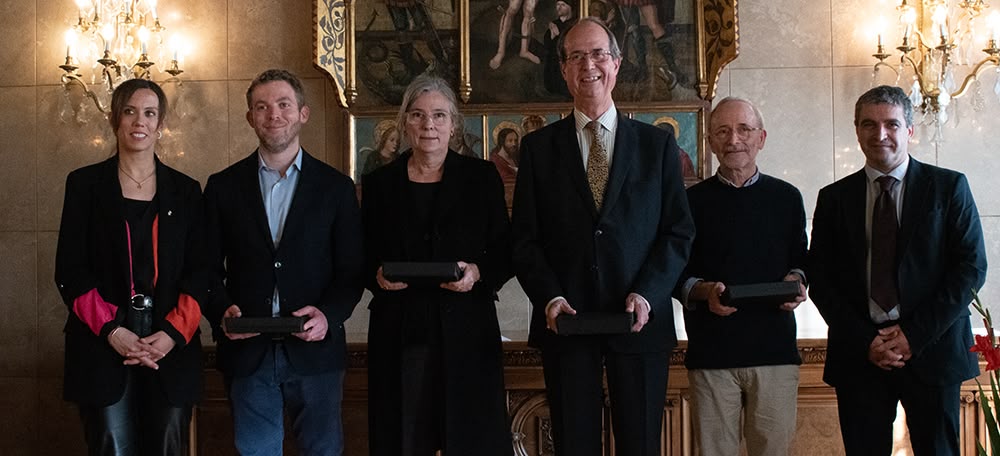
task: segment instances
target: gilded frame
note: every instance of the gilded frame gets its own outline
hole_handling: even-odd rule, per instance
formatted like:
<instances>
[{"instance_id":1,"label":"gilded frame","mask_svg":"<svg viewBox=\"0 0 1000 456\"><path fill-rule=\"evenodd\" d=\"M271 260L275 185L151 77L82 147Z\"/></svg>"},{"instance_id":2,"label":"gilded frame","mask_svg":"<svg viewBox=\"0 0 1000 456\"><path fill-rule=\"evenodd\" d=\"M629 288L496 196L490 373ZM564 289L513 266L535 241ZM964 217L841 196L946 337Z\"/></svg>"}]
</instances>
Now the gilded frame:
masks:
<instances>
[{"instance_id":1,"label":"gilded frame","mask_svg":"<svg viewBox=\"0 0 1000 456\"><path fill-rule=\"evenodd\" d=\"M561 104L538 104L525 107L517 106L467 105L461 107L463 118L463 129L460 142L456 139L453 149L461 153L491 161L498 148L497 137L502 129L511 128L521 137L533 130L561 119L570 113L571 107ZM691 172L684 175L685 185L691 185L712 174L712 164L706 136L708 102L696 101L687 103L651 104L618 103L619 112L630 118L662 127L670 126L674 132L678 145L691 164ZM376 151L381 143L380 137L390 133L386 130L393 127L399 110L381 109L358 109L347 113L346 120L347 142L346 149L348 157L346 172L359 184L369 156ZM509 205L514 180L504 180ZM404 140L397 142L397 151L404 151L407 147Z\"/></svg>"},{"instance_id":2,"label":"gilded frame","mask_svg":"<svg viewBox=\"0 0 1000 456\"><path fill-rule=\"evenodd\" d=\"M358 102L359 78L357 65L358 30L366 31L378 17L367 19L356 16L359 6L371 9L372 0L314 0L314 13L315 35L314 44L315 66L329 75L338 92L338 103L345 108L355 108ZM722 69L738 55L738 27L737 0L677 0L691 3L695 16L697 61L695 66L697 82L693 85L699 99L713 100ZM438 38L442 48L456 50L460 58L447 73L456 72L458 95L467 103L473 100L475 91L482 89L472 86L473 76L470 71L471 52L470 47L470 2L477 3L483 0L452 0L450 15L458 32L447 29L444 38ZM580 15L589 15L589 3L579 0L572 0ZM432 10L428 17L436 16ZM405 80L399 84L405 86Z\"/></svg>"},{"instance_id":3,"label":"gilded frame","mask_svg":"<svg viewBox=\"0 0 1000 456\"><path fill-rule=\"evenodd\" d=\"M707 141L707 115L709 106L708 102L692 102L690 103L676 103L656 105L644 105L624 104L618 107L623 112L628 112L630 118L664 128L670 129L674 134L681 153L681 163L685 184L689 186L711 175L713 173L711 155Z\"/></svg>"},{"instance_id":4,"label":"gilded frame","mask_svg":"<svg viewBox=\"0 0 1000 456\"><path fill-rule=\"evenodd\" d=\"M391 134L390 128L395 131L398 109L366 109L349 112L346 117L347 144L346 149L348 158L345 172L360 185L363 174L374 169L376 165L366 165L369 159L385 142L382 136ZM452 149L462 154L488 160L485 136L485 115L465 112L463 107L463 121L459 132L460 136L456 136ZM405 139L397 136L396 153L402 152L408 148Z\"/></svg>"}]
</instances>

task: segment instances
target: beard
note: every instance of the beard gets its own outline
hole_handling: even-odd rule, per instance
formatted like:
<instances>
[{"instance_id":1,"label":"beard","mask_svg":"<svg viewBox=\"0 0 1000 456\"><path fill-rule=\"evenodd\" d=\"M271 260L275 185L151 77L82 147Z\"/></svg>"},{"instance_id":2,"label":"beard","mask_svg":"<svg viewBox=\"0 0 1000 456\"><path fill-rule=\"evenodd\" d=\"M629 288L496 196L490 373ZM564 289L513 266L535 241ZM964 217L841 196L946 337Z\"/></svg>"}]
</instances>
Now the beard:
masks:
<instances>
[{"instance_id":1,"label":"beard","mask_svg":"<svg viewBox=\"0 0 1000 456\"><path fill-rule=\"evenodd\" d=\"M516 163L520 162L519 161L519 147L509 148L505 146L503 149L508 157Z\"/></svg>"},{"instance_id":2,"label":"beard","mask_svg":"<svg viewBox=\"0 0 1000 456\"><path fill-rule=\"evenodd\" d=\"M272 152L281 152L288 148L298 136L301 126L299 125L293 125L285 129L269 135L260 135L259 137L261 146L265 149Z\"/></svg>"}]
</instances>

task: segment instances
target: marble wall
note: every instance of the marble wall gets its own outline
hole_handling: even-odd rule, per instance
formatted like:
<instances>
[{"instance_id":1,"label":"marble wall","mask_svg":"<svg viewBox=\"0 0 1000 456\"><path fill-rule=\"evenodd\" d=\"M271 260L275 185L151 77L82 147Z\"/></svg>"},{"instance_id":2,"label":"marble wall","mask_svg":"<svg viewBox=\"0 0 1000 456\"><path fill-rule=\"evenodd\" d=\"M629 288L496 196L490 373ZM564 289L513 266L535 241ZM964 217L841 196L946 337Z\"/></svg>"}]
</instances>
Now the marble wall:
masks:
<instances>
[{"instance_id":1,"label":"marble wall","mask_svg":"<svg viewBox=\"0 0 1000 456\"><path fill-rule=\"evenodd\" d=\"M875 84L895 84L895 76L884 70L873 76L877 22L883 23L883 38L887 44L897 43L901 34L894 26L896 0L851 0L808 2L793 0L739 2L740 55L725 71L720 83L718 100L729 94L753 100L763 113L768 134L766 146L758 157L759 169L795 184L803 194L809 226L819 189L863 167L864 157L857 143L853 125L854 104L858 96ZM1000 193L993 188L999 165L990 159L997 149L992 132L1000 128L1000 100L993 90L998 74L991 69L982 73L979 91L953 101L952 117L942 130L943 140L935 143L933 128L918 126L909 150L917 160L961 171L967 176L979 209L991 266L1000 264ZM980 296L996 313L1000 310L1000 269L991 267ZM814 338L817 331L824 335L822 320L810 303L797 312L801 332ZM973 106L977 97L983 103L980 110ZM975 317L972 324L981 328L983 324Z\"/></svg>"},{"instance_id":2,"label":"marble wall","mask_svg":"<svg viewBox=\"0 0 1000 456\"><path fill-rule=\"evenodd\" d=\"M53 263L65 176L71 169L106 158L111 153L110 130L95 112L68 113L59 79L64 52L63 32L74 19L72 0L0 1L0 104L0 232L0 411L0 453L7 455L83 454L76 412L61 400L62 326L67 312L53 285ZM720 79L719 96L734 95L755 100L765 116L769 142L759 158L762 171L785 179L800 187L810 216L820 187L857 170L864 163L851 126L854 99L871 85L873 36L866 21L881 15L893 17L892 0L801 1L797 0L746 0L739 3L741 54ZM251 77L268 67L288 67L304 78L313 115L302 134L305 148L342 170L347 163L340 149L344 132L344 114L336 105L333 86L312 66L312 0L171 0L160 3L161 15L182 17L173 27L197 43L186 61L183 86L167 88L178 109L168 119L170 127L160 146L163 160L200 180L249 153L256 141L245 121L244 92ZM1000 125L1000 106L991 89L997 73L987 71L983 83L984 110L975 113L968 101L958 100L959 114L945 129L945 143L933 144L922 130L911 148L916 158L967 173L979 205L991 261L1000 263L1000 192L991 191L998 165L990 158L995 151L987 142ZM526 330L529 306L514 281L502 291L498 315L506 332ZM798 313L804 335L822 334L823 326L813 309L807 305ZM1000 302L997 272L991 271L982 295L988 303ZM362 303L348 324L349 332L361 334L367 326L367 311Z\"/></svg>"},{"instance_id":3,"label":"marble wall","mask_svg":"<svg viewBox=\"0 0 1000 456\"><path fill-rule=\"evenodd\" d=\"M895 76L883 68L876 77L873 71L877 24L881 22L885 44L897 43L901 34L892 21L898 0L875 0L803 1L795 0L742 0L738 2L740 48L738 58L723 72L715 100L732 95L752 100L762 112L768 134L766 145L757 160L762 172L782 178L797 186L803 195L809 231L819 189L859 169L864 166L864 157L858 145L853 125L854 104L859 95L875 85L896 83ZM953 102L952 118L943 129L943 141L933 144L934 129L918 126L909 150L916 159L966 173L980 210L990 264L1000 264L1000 193L992 188L1000 163L989 159L997 150L992 132L1000 128L1000 97L992 91L998 72L989 70L982 73L979 93L982 109L973 108L973 92ZM514 280L502 291L499 315L504 328L519 329L525 326L527 303ZM815 307L809 301L796 311L800 338L826 338L826 326ZM991 268L980 294L984 302L992 305L994 315L1000 313L1000 269ZM678 335L685 338L682 318L677 315ZM984 326L977 318L973 320L974 327ZM675 314L680 310L675 302Z\"/></svg>"},{"instance_id":4,"label":"marble wall","mask_svg":"<svg viewBox=\"0 0 1000 456\"><path fill-rule=\"evenodd\" d=\"M63 33L76 20L73 0L2 0L0 8L0 108L0 204L0 384L0 455L85 454L76 411L62 402L63 326L67 311L55 289L53 279L54 256L66 175L72 169L107 158L112 152L110 128L92 106L81 115L69 110L59 80L65 52ZM304 148L337 167L344 166L339 150L345 121L331 83L312 66L313 2L309 0L192 1L173 0L160 2L159 11L169 29L183 34L196 44L184 64L183 85L165 87L176 109L167 119L169 129L158 148L162 160L204 182L210 174L251 153L257 140L245 119L246 106L244 94L251 78L267 67L288 67L304 79L312 115L302 132Z\"/></svg>"}]
</instances>

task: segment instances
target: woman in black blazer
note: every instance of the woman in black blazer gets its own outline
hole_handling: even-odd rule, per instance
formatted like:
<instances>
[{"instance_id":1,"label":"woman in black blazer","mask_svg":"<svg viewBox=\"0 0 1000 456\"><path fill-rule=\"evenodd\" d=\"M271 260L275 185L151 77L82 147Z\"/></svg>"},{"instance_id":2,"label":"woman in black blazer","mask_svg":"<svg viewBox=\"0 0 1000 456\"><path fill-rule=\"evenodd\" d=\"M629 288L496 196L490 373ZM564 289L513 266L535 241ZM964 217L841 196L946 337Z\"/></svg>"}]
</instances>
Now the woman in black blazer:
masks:
<instances>
[{"instance_id":1,"label":"woman in black blazer","mask_svg":"<svg viewBox=\"0 0 1000 456\"><path fill-rule=\"evenodd\" d=\"M440 449L446 455L511 455L512 447L504 394L501 341L495 306L496 292L511 276L509 226L501 180L492 162L463 156L448 149L449 140L463 120L457 111L455 95L444 80L418 76L407 89L397 122L412 149L364 178L362 206L366 236L367 286L374 295L370 304L369 351L369 393L370 455L430 456ZM425 284L388 281L383 275L383 262L455 262L463 271L459 281Z\"/></svg>"},{"instance_id":2,"label":"woman in black blazer","mask_svg":"<svg viewBox=\"0 0 1000 456\"><path fill-rule=\"evenodd\" d=\"M198 327L208 287L200 282L204 263L199 261L202 203L199 183L161 163L154 153L168 105L161 87L150 81L135 79L123 83L113 92L110 119L117 141L116 154L107 160L75 170L68 175L56 256L55 281L69 312L65 329L65 399L78 404L90 455L180 455L188 452L188 430L192 407L201 393L201 351Z\"/></svg>"}]
</instances>

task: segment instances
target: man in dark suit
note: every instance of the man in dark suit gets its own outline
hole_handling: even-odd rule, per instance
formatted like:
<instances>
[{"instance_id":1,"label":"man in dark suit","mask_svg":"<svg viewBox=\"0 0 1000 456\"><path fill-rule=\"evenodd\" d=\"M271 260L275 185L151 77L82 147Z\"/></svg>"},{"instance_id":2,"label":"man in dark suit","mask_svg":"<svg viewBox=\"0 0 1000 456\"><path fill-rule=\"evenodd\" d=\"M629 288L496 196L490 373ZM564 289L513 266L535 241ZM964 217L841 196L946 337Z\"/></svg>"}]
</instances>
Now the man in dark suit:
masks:
<instances>
[{"instance_id":1,"label":"man in dark suit","mask_svg":"<svg viewBox=\"0 0 1000 456\"><path fill-rule=\"evenodd\" d=\"M986 253L977 209L964 174L918 162L907 154L907 144L913 133L911 102L900 88L881 86L867 91L856 103L854 120L858 141L866 159L865 168L820 190L814 217L808 274L812 281L811 296L829 326L828 352L823 380L836 389L842 435L847 455L888 455L892 449L892 427L898 402L904 406L912 446L916 455L959 455L959 389L962 382L978 374L977 357L968 350L973 345L968 308L973 292L985 282Z\"/></svg>"},{"instance_id":2,"label":"man in dark suit","mask_svg":"<svg viewBox=\"0 0 1000 456\"><path fill-rule=\"evenodd\" d=\"M225 377L234 420L235 444L241 455L281 455L283 432L283 409L287 410L301 453L313 455L341 455L343 442L340 408L346 355L343 322L350 316L362 293L361 273L363 261L361 218L352 180L306 153L299 145L299 132L310 116L300 79L284 70L268 70L255 78L247 92L247 119L259 138L259 147L253 154L209 178L205 191L209 237L220 278L212 308L206 313L218 341L218 364ZM224 317L248 317L307 316L303 331L289 335L243 334L226 331Z\"/></svg>"},{"instance_id":3,"label":"man in dark suit","mask_svg":"<svg viewBox=\"0 0 1000 456\"><path fill-rule=\"evenodd\" d=\"M619 455L660 455L660 436L670 353L676 342L670 293L688 258L695 230L684 191L675 138L664 130L620 116L611 97L621 62L621 52L611 32L600 22L586 17L566 33L560 49L561 71L574 98L573 115L524 137L513 208L514 263L517 276L533 306L528 344L541 349L546 387L552 418L556 454L577 456L602 455L602 369L606 364L615 446ZM561 314L625 311L636 315L630 334L573 336L558 335L555 320Z\"/></svg>"}]
</instances>

